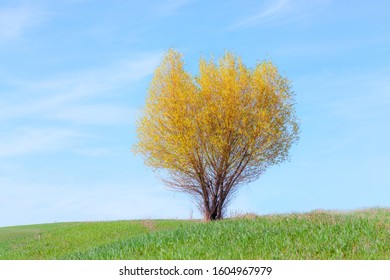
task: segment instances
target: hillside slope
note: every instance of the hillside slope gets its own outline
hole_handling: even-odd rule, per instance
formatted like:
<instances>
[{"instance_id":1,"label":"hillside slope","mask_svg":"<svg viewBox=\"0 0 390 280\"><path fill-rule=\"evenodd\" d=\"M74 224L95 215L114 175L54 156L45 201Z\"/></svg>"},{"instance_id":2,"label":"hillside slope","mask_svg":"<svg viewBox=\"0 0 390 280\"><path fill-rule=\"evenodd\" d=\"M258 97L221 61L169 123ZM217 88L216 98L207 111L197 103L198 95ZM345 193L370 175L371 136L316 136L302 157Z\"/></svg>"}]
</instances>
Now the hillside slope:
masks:
<instances>
[{"instance_id":1,"label":"hillside slope","mask_svg":"<svg viewBox=\"0 0 390 280\"><path fill-rule=\"evenodd\" d=\"M318 211L302 214L255 216L246 216L209 223L187 220L158 220L70 223L62 223L0 228L0 259L385 259L390 260L390 209L369 209L369 210L341 213Z\"/></svg>"}]
</instances>

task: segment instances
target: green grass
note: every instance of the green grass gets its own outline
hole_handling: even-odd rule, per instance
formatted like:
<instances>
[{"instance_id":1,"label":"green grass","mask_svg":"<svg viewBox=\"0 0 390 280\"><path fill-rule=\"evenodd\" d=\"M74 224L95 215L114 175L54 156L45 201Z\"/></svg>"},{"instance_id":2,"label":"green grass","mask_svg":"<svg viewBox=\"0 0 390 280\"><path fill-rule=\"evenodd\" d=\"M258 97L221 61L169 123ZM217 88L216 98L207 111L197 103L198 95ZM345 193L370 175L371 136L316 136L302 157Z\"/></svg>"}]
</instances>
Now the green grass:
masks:
<instances>
[{"instance_id":1,"label":"green grass","mask_svg":"<svg viewBox=\"0 0 390 280\"><path fill-rule=\"evenodd\" d=\"M250 215L216 222L206 223L197 221L163 220L73 223L63 223L0 228L0 259L381 259L390 260L390 209L368 209L370 210L341 213L318 211L301 214L258 216Z\"/></svg>"},{"instance_id":2,"label":"green grass","mask_svg":"<svg viewBox=\"0 0 390 280\"><path fill-rule=\"evenodd\" d=\"M85 251L91 248L125 239L133 238L137 236L144 235L156 230L162 230L173 227L179 226L181 222L177 221L117 221L113 222L95 222L73 223L62 223L35 225L8 227L0 228L0 259L62 259L64 255Z\"/></svg>"}]
</instances>

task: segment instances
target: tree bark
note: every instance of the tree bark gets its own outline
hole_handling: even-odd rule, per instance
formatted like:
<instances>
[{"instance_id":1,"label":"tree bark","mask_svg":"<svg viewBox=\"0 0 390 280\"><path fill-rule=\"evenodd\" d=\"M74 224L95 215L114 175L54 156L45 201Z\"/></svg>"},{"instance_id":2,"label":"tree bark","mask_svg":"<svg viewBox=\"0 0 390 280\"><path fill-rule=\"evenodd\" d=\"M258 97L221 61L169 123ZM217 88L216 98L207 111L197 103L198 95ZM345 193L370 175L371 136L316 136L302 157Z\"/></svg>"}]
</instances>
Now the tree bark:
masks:
<instances>
[{"instance_id":1,"label":"tree bark","mask_svg":"<svg viewBox=\"0 0 390 280\"><path fill-rule=\"evenodd\" d=\"M223 204L218 201L215 204L204 208L204 217L206 221L211 221L220 220L223 218L222 214L222 210Z\"/></svg>"}]
</instances>

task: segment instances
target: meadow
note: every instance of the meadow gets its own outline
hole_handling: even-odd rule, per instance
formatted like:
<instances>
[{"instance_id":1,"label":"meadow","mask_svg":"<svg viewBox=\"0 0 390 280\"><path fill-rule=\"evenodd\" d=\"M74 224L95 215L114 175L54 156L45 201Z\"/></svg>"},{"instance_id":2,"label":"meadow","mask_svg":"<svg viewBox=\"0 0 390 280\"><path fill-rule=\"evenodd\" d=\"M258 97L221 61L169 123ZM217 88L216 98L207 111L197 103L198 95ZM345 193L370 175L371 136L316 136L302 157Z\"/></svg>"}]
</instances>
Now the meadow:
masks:
<instances>
[{"instance_id":1,"label":"meadow","mask_svg":"<svg viewBox=\"0 0 390 280\"><path fill-rule=\"evenodd\" d=\"M198 260L221 259L276 259L285 260L320 259L324 260L365 259L390 259L390 208L374 208L358 211L344 212L315 211L307 213L297 213L282 215L269 215L259 216L252 214L241 215L219 221L206 223L198 220L142 220L99 222L76 222L6 227L0 228L0 259L47 259L141 259L150 260L193 259Z\"/></svg>"}]
</instances>

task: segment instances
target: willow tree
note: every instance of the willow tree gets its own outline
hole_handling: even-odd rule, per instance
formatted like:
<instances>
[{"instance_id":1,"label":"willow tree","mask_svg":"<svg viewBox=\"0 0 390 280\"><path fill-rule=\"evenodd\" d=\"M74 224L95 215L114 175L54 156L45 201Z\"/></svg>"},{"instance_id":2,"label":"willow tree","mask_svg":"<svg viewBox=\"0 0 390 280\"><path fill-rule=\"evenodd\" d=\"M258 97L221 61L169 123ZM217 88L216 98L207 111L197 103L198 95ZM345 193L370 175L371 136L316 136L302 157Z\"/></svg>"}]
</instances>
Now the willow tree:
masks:
<instances>
[{"instance_id":1,"label":"willow tree","mask_svg":"<svg viewBox=\"0 0 390 280\"><path fill-rule=\"evenodd\" d=\"M294 96L289 81L279 73L276 67L269 61L260 62L252 68L245 67L240 57L228 52L217 62L201 59L199 63L199 74L194 76L185 71L182 55L174 50L169 50L156 70L149 89L145 107L139 120L137 130L138 142L135 146L135 152L142 155L147 165L158 171L162 180L171 188L191 194L206 220L222 219L229 202L240 186L256 179L270 166L281 162L289 158L288 150L298 138L298 124L294 110Z\"/></svg>"}]
</instances>

